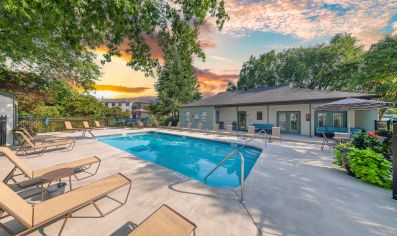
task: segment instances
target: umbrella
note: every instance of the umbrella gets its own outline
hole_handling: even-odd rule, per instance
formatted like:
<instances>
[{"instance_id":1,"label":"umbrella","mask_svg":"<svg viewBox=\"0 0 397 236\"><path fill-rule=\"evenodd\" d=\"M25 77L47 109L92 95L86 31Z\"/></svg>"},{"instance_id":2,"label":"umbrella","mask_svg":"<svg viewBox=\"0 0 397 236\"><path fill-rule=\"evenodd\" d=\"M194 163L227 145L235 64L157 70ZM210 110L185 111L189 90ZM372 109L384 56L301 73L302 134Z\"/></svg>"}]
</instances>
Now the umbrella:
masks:
<instances>
[{"instance_id":1,"label":"umbrella","mask_svg":"<svg viewBox=\"0 0 397 236\"><path fill-rule=\"evenodd\" d=\"M391 102L385 102L381 101L364 99L352 98L348 98L344 99L324 104L316 107L315 109L318 110L346 111L349 113L350 111L359 110L373 110L385 108L391 108L395 105ZM348 119L348 131L350 134L350 119Z\"/></svg>"}]
</instances>

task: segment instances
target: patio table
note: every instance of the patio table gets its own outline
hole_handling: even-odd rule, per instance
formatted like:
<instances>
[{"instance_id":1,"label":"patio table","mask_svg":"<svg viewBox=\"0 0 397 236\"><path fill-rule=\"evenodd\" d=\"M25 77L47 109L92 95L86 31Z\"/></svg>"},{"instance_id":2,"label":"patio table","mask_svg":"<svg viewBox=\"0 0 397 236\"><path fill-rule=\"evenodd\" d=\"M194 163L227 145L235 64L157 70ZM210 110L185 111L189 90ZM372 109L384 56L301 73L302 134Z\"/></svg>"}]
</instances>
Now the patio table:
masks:
<instances>
[{"instance_id":1,"label":"patio table","mask_svg":"<svg viewBox=\"0 0 397 236\"><path fill-rule=\"evenodd\" d=\"M60 184L62 178L68 177L69 181L69 189L72 190L71 177L73 174L74 176L74 169L72 168L62 168L52 171L51 171L45 174L40 177L41 181L41 199L43 202L44 198L44 193L51 184L54 181L58 180ZM47 187L45 188L44 189L44 184L47 183L48 183Z\"/></svg>"}]
</instances>

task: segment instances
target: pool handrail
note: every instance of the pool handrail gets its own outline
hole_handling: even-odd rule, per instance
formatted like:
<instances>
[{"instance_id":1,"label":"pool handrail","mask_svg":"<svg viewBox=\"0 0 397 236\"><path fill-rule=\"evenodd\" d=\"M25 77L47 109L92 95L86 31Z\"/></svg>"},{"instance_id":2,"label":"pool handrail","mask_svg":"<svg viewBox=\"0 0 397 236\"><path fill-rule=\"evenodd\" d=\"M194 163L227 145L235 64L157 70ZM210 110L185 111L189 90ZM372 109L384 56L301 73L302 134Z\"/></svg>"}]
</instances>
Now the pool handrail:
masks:
<instances>
[{"instance_id":1,"label":"pool handrail","mask_svg":"<svg viewBox=\"0 0 397 236\"><path fill-rule=\"evenodd\" d=\"M236 149L229 153L222 161L218 163L216 167L213 169L205 176L204 180L207 184L207 178L213 173L227 160L237 153L239 156L241 163L241 178L240 191L241 189L240 196L240 202L244 204L245 203L244 198L244 158L242 154L239 150Z\"/></svg>"}]
</instances>

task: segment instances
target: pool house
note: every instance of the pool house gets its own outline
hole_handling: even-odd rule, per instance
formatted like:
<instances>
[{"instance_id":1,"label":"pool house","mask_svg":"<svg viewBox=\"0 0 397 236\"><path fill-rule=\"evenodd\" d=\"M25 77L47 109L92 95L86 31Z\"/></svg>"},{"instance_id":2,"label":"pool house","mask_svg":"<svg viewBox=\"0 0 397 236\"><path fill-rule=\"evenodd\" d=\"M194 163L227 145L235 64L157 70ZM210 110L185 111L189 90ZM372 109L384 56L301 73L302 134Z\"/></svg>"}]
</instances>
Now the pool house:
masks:
<instances>
[{"instance_id":1,"label":"pool house","mask_svg":"<svg viewBox=\"0 0 397 236\"><path fill-rule=\"evenodd\" d=\"M338 91L325 91L310 89L296 88L289 86L275 86L236 91L224 92L181 106L179 112L179 120L182 126L186 126L189 121L193 129L201 122L205 128L211 129L214 124L219 124L220 129L224 129L228 125L233 125L233 129L239 131L247 131L248 126L255 126L256 131L263 129L270 130L272 126L280 127L282 133L305 135L308 136L318 135L322 133L347 132L347 125L349 120L351 126L351 130L360 129L372 132L375 128L375 120L378 120L378 110L361 110L348 112L346 111L318 111L314 108L322 104L347 98L375 99L376 95Z\"/></svg>"}]
</instances>

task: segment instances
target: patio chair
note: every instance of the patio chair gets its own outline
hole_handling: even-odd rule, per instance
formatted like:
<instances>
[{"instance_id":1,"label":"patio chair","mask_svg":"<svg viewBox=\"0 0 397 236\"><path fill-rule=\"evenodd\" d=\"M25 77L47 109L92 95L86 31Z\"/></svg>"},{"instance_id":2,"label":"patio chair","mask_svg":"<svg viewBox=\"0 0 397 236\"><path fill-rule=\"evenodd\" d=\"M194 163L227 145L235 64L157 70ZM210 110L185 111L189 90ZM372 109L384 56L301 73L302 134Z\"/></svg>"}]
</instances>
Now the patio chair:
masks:
<instances>
[{"instance_id":1,"label":"patio chair","mask_svg":"<svg viewBox=\"0 0 397 236\"><path fill-rule=\"evenodd\" d=\"M10 172L3 180L6 185L11 180L20 187L22 187L19 182L15 179L15 177L23 175L30 180L36 179L43 175L47 173L58 169L67 168L72 168L76 170L76 173L83 172L90 174L83 178L78 178L75 173L74 176L77 180L85 179L96 174L98 170L102 160L95 156L89 157L74 161L59 164L47 167L34 170L31 169L14 154L9 148L5 147L0 147L0 152L15 166ZM98 165L93 173L86 171L91 168L92 165ZM16 172L18 169L21 173L17 174Z\"/></svg>"},{"instance_id":2,"label":"patio chair","mask_svg":"<svg viewBox=\"0 0 397 236\"><path fill-rule=\"evenodd\" d=\"M272 132L270 137L269 142L273 141L273 139L279 139L281 144L282 142L281 134L280 129L280 127L272 127Z\"/></svg>"},{"instance_id":3,"label":"patio chair","mask_svg":"<svg viewBox=\"0 0 397 236\"><path fill-rule=\"evenodd\" d=\"M226 131L221 134L223 134L233 136L234 135L233 132L233 126L231 125L227 125L226 127Z\"/></svg>"},{"instance_id":4,"label":"patio chair","mask_svg":"<svg viewBox=\"0 0 397 236\"><path fill-rule=\"evenodd\" d=\"M89 125L87 121L83 121L83 124L84 128L74 128L71 123L70 121L64 121L65 127L67 131L82 131L82 137L86 137L85 136L87 132L91 134L90 135L94 138L95 138L95 136L92 132L91 133L92 129L93 128L85 128L86 125L89 127Z\"/></svg>"},{"instance_id":5,"label":"patio chair","mask_svg":"<svg viewBox=\"0 0 397 236\"><path fill-rule=\"evenodd\" d=\"M323 140L321 146L321 150L323 151L325 146L327 146L331 149L334 149L338 143L335 139L335 141L329 141L328 138L327 138L325 133L322 133Z\"/></svg>"},{"instance_id":6,"label":"patio chair","mask_svg":"<svg viewBox=\"0 0 397 236\"><path fill-rule=\"evenodd\" d=\"M16 137L19 143L16 154L17 153L21 152L24 152L26 157L30 152L36 153L40 153L41 154L49 148L53 148L54 147L58 149L59 148L63 147L68 150L72 150L74 148L75 144L75 140L69 139L62 140L45 143L39 144L32 143L23 133L19 131L15 131Z\"/></svg>"},{"instance_id":7,"label":"patio chair","mask_svg":"<svg viewBox=\"0 0 397 236\"><path fill-rule=\"evenodd\" d=\"M144 128L144 123L142 121L138 121L137 124L139 129Z\"/></svg>"},{"instance_id":8,"label":"patio chair","mask_svg":"<svg viewBox=\"0 0 397 236\"><path fill-rule=\"evenodd\" d=\"M164 204L148 217L131 232L128 236L155 236L159 235L180 236L188 236L192 234L190 233L196 234L194 232L197 227L194 223L190 221L179 213L168 206Z\"/></svg>"},{"instance_id":9,"label":"patio chair","mask_svg":"<svg viewBox=\"0 0 397 236\"><path fill-rule=\"evenodd\" d=\"M66 140L69 138L60 137L48 138L38 139L33 137L25 128L20 127L16 130L21 132L33 143L34 143L38 142L43 143L62 140Z\"/></svg>"},{"instance_id":10,"label":"patio chair","mask_svg":"<svg viewBox=\"0 0 397 236\"><path fill-rule=\"evenodd\" d=\"M255 138L255 126L248 126L248 131L247 135L248 137Z\"/></svg>"},{"instance_id":11,"label":"patio chair","mask_svg":"<svg viewBox=\"0 0 397 236\"><path fill-rule=\"evenodd\" d=\"M197 125L197 128L191 130L195 131L200 132L203 130L203 125L200 121Z\"/></svg>"},{"instance_id":12,"label":"patio chair","mask_svg":"<svg viewBox=\"0 0 397 236\"><path fill-rule=\"evenodd\" d=\"M131 180L121 174L115 174L95 182L70 191L61 195L33 205L28 203L5 184L0 181L0 213L1 219L11 217L25 227L25 229L19 232L13 232L6 224L0 223L0 228L4 229L6 232L12 235L20 235L25 234L53 221L54 220L63 217L65 218L58 235L61 235L67 221L71 216L71 214L91 204L95 207L99 214L103 217L124 206L128 198L131 187ZM105 198L112 199L119 204L115 208L105 213L101 211L96 203L99 200ZM125 186L129 186L126 198L123 202L108 197L109 194Z\"/></svg>"},{"instance_id":13,"label":"patio chair","mask_svg":"<svg viewBox=\"0 0 397 236\"><path fill-rule=\"evenodd\" d=\"M207 128L206 133L211 133L215 134L219 133L219 124L214 124L212 130L208 130Z\"/></svg>"},{"instance_id":14,"label":"patio chair","mask_svg":"<svg viewBox=\"0 0 397 236\"><path fill-rule=\"evenodd\" d=\"M97 120L94 121L95 127L95 128L100 129L104 129L104 127L100 124L101 123Z\"/></svg>"},{"instance_id":15,"label":"patio chair","mask_svg":"<svg viewBox=\"0 0 397 236\"><path fill-rule=\"evenodd\" d=\"M191 128L192 123L190 122L189 122L185 125L187 126L183 128L183 127L180 129L185 130L190 130Z\"/></svg>"}]
</instances>

